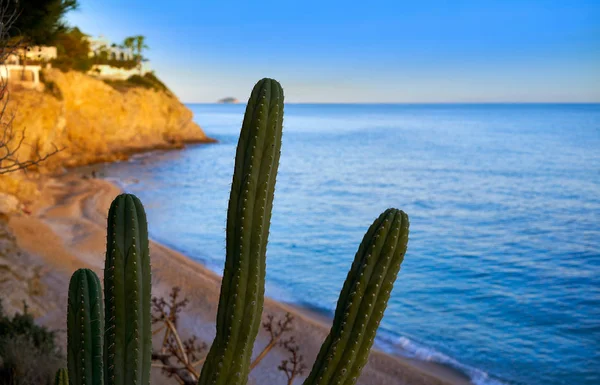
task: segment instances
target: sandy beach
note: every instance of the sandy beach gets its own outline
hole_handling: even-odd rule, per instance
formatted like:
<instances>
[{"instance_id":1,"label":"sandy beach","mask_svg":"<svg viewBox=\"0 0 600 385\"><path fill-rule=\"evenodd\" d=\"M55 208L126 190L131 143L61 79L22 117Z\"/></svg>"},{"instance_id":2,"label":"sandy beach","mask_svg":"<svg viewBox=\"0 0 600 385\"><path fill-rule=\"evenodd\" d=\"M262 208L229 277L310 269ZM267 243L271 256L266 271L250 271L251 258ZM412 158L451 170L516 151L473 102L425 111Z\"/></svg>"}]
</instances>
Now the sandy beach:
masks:
<instances>
[{"instance_id":1,"label":"sandy beach","mask_svg":"<svg viewBox=\"0 0 600 385\"><path fill-rule=\"evenodd\" d=\"M41 181L41 196L31 208L31 215L21 214L11 217L8 224L23 252L21 262L34 266L43 266L39 279L43 289L36 300L43 313L37 320L54 329L64 330L68 280L73 271L82 267L92 268L101 278L104 261L106 214L111 201L121 191L118 187L102 179L84 179L76 170L64 176ZM166 296L174 286L179 286L190 302L181 318L179 327L184 337L194 334L210 345L214 334L215 320L220 284L220 277L192 259L155 242L151 242L150 249L153 273L153 296ZM379 351L373 351L358 383L365 385L420 385L469 384L468 379L460 373L440 365L392 356ZM301 347L301 351L308 366L312 366L318 350L330 327L330 320L325 317L316 315L307 310L283 304L267 298L263 315L272 314L276 317L283 317L287 311L295 317L293 334ZM285 374L275 369L287 355L283 349L276 348L252 371L249 384L286 384ZM255 345L255 356L269 340L268 334L262 329ZM153 384L175 384L174 380L167 380L160 373L160 369L154 369ZM65 333L58 333L64 345ZM304 378L298 378L294 383L299 385Z\"/></svg>"}]
</instances>

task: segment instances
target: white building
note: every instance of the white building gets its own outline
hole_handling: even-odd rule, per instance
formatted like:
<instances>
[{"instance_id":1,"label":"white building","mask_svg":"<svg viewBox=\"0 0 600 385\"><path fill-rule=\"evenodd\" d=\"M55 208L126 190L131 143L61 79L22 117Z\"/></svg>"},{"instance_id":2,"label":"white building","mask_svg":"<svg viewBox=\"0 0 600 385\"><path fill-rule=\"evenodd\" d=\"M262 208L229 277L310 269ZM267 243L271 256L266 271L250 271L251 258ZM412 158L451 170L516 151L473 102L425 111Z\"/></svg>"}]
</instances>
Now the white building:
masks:
<instances>
[{"instance_id":1,"label":"white building","mask_svg":"<svg viewBox=\"0 0 600 385\"><path fill-rule=\"evenodd\" d=\"M98 37L87 37L90 47L89 57L99 57L104 59L120 61L130 61L135 60L135 56L132 50L118 46L107 39L101 35ZM149 71L149 63L145 62L141 64L141 72L138 66L132 68L126 68L118 66L114 66L109 64L94 64L88 74L102 79L113 80L125 80L134 75L143 75Z\"/></svg>"},{"instance_id":2,"label":"white building","mask_svg":"<svg viewBox=\"0 0 600 385\"><path fill-rule=\"evenodd\" d=\"M0 66L0 78L3 82L13 84L17 83L24 87L35 89L44 88L40 83L40 73L43 67L39 65L26 65L4 64Z\"/></svg>"},{"instance_id":3,"label":"white building","mask_svg":"<svg viewBox=\"0 0 600 385\"><path fill-rule=\"evenodd\" d=\"M31 47L23 48L19 48L14 51L14 53L9 54L5 60L4 64L15 65L21 65L21 59L25 56L26 60L29 61L41 62L46 63L52 60L57 58L57 47L51 46L33 46Z\"/></svg>"},{"instance_id":4,"label":"white building","mask_svg":"<svg viewBox=\"0 0 600 385\"><path fill-rule=\"evenodd\" d=\"M128 69L126 68L113 67L113 66L101 64L94 64L89 72L87 73L101 79L112 80L126 80L130 77L134 75L140 75L140 69L136 67ZM143 63L142 66L141 75L143 75L149 71Z\"/></svg>"},{"instance_id":5,"label":"white building","mask_svg":"<svg viewBox=\"0 0 600 385\"><path fill-rule=\"evenodd\" d=\"M112 60L126 61L127 60L134 60L134 55L132 51L126 48L122 48L111 42L103 36L101 34L98 38L91 37L87 37L90 47L89 57L101 56L105 51L107 55L107 59Z\"/></svg>"},{"instance_id":6,"label":"white building","mask_svg":"<svg viewBox=\"0 0 600 385\"><path fill-rule=\"evenodd\" d=\"M34 46L32 47L28 47L26 51L26 55L27 59L46 62L57 58L57 47L51 46Z\"/></svg>"}]
</instances>

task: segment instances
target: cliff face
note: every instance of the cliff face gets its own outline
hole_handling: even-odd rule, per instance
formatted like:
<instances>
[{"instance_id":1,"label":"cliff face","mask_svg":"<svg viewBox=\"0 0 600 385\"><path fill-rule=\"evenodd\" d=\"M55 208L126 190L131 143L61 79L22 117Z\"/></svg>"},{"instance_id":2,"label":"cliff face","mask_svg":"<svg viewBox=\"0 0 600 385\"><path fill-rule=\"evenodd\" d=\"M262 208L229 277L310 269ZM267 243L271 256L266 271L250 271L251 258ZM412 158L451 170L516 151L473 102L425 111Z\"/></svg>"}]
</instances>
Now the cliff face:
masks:
<instances>
[{"instance_id":1,"label":"cliff face","mask_svg":"<svg viewBox=\"0 0 600 385\"><path fill-rule=\"evenodd\" d=\"M18 153L20 161L34 158L38 154L43 155L53 150L54 146L65 149L44 162L44 168L54 169L61 166L74 166L97 162L121 159L132 152L155 148L181 147L184 143L212 141L192 119L194 115L177 98L165 92L137 87L119 91L104 82L77 72L64 73L51 69L44 72L45 82L53 84L53 93L24 90L13 90L10 95L9 113L14 113L14 132L26 131L25 140Z\"/></svg>"}]
</instances>

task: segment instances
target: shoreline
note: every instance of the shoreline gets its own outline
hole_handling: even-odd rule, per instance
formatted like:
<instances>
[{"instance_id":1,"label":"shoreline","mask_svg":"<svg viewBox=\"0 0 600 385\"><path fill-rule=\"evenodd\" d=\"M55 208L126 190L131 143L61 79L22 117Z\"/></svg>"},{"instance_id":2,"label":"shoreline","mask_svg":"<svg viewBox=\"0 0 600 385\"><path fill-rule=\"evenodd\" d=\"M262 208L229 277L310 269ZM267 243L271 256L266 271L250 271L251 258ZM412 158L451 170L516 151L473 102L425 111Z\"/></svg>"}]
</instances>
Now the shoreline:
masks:
<instances>
[{"instance_id":1,"label":"shoreline","mask_svg":"<svg viewBox=\"0 0 600 385\"><path fill-rule=\"evenodd\" d=\"M32 207L31 215L15 215L10 218L8 224L16 239L18 246L30 256L32 263L46 266L53 273L42 276L41 280L46 290L41 302L46 306L44 316L38 319L51 328L63 330L69 277L76 268L91 267L101 278L104 259L106 213L111 201L121 190L117 185L102 179L84 179L78 169L71 169L65 176L47 178L40 183L41 196ZM181 335L185 338L193 334L210 345L214 336L214 325L220 287L220 276L192 258L151 240L151 250L153 270L153 296L167 296L172 287L178 286L182 288L181 294L191 300L184 310L180 322ZM471 383L466 375L446 365L393 355L374 349L358 383L367 385L465 385ZM290 333L299 344L306 364L310 369L323 340L329 331L331 319L311 309L292 304L279 302L267 297L265 303L264 314L271 314L280 319L288 312L294 316L294 330ZM286 356L284 349L274 348L251 374L249 384L284 384L285 376L275 369ZM255 352L260 350L270 339L262 328L255 344ZM171 384L173 380L165 380L156 368L153 372L153 384ZM306 375L296 379L295 384L301 384ZM65 338L61 332L58 338Z\"/></svg>"}]
</instances>

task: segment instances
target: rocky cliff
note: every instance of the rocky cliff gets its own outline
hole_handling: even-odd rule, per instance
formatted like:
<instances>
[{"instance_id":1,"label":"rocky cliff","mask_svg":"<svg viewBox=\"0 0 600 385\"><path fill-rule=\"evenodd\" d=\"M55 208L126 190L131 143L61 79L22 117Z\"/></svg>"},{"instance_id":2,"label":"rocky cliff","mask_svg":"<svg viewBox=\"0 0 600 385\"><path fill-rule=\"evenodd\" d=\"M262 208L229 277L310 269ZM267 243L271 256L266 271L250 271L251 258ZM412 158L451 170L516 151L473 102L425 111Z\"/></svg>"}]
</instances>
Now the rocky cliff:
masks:
<instances>
[{"instance_id":1,"label":"rocky cliff","mask_svg":"<svg viewBox=\"0 0 600 385\"><path fill-rule=\"evenodd\" d=\"M56 148L63 149L43 163L43 170L55 171L63 167L70 167L104 161L112 161L125 158L131 153L157 148L178 148L186 143L213 142L193 120L193 113L170 93L163 90L139 87L117 87L78 72L63 72L53 69L44 71L45 92L15 88L11 90L9 103L3 121L7 122L8 117L14 117L12 124L15 137L13 145L17 143L21 132L25 132L25 139L16 154L21 162L48 154ZM4 177L0 182L0 190L20 194Z\"/></svg>"}]
</instances>

